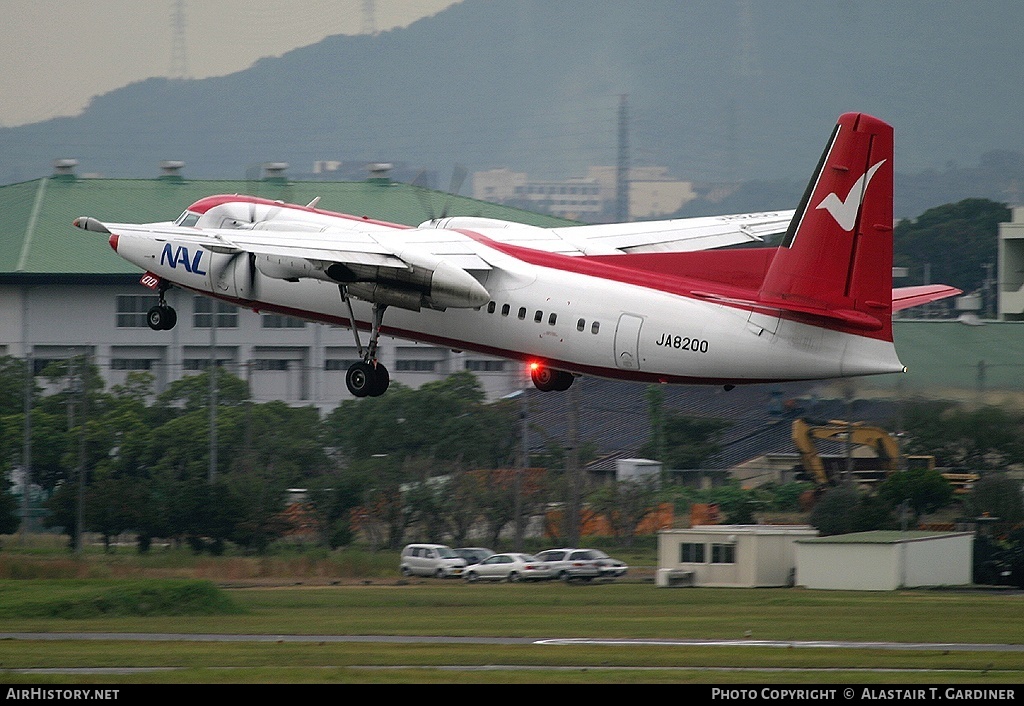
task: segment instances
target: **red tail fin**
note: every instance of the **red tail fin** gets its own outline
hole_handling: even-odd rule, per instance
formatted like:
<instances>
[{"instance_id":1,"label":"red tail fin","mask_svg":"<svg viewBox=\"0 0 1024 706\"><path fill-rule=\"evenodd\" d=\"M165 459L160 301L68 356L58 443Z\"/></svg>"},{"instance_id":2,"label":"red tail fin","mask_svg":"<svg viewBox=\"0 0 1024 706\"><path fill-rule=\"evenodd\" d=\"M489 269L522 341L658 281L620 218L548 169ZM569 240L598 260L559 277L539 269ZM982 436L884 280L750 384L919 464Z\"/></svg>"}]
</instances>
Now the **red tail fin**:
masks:
<instances>
[{"instance_id":1,"label":"red tail fin","mask_svg":"<svg viewBox=\"0 0 1024 706\"><path fill-rule=\"evenodd\" d=\"M868 114L842 114L787 232L785 240L772 261L760 292L761 301L786 309L821 316L864 335L891 341L892 333L893 128Z\"/></svg>"}]
</instances>

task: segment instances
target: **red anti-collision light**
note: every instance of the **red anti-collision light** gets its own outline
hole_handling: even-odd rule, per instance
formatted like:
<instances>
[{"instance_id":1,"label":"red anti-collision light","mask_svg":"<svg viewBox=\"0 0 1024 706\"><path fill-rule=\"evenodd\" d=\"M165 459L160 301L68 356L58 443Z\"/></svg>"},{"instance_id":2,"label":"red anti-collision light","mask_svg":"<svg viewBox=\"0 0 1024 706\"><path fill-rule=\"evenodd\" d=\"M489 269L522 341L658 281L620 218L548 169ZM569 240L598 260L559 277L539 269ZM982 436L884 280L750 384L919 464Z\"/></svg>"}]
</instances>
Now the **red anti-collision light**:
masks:
<instances>
[{"instance_id":1,"label":"red anti-collision light","mask_svg":"<svg viewBox=\"0 0 1024 706\"><path fill-rule=\"evenodd\" d=\"M118 234L111 234L108 239L108 243L109 243L113 250L117 251L118 241Z\"/></svg>"}]
</instances>

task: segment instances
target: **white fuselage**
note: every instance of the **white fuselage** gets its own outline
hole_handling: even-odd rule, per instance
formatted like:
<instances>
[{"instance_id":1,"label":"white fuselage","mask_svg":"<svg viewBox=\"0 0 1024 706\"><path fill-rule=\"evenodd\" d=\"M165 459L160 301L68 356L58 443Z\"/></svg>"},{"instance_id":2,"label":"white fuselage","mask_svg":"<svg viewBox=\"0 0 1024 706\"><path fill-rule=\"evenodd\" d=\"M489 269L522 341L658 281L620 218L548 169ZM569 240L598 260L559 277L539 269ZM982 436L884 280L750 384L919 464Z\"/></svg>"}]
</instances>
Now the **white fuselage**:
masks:
<instances>
[{"instance_id":1,"label":"white fuselage","mask_svg":"<svg viewBox=\"0 0 1024 706\"><path fill-rule=\"evenodd\" d=\"M737 384L746 382L830 378L903 371L892 342L843 332L615 280L529 263L476 241L474 249L486 248L491 269L471 273L488 291L492 302L477 308L414 311L388 307L381 331L388 335L526 361L535 361L569 372L652 382ZM294 282L236 270L232 278L230 256L188 245L180 254L174 241L123 233L116 248L121 256L165 280L188 289L212 295L259 311L275 311L322 323L350 325L349 310L336 283L306 277ZM372 317L369 303L352 300L357 327L369 330ZM177 258L160 257L170 242Z\"/></svg>"}]
</instances>

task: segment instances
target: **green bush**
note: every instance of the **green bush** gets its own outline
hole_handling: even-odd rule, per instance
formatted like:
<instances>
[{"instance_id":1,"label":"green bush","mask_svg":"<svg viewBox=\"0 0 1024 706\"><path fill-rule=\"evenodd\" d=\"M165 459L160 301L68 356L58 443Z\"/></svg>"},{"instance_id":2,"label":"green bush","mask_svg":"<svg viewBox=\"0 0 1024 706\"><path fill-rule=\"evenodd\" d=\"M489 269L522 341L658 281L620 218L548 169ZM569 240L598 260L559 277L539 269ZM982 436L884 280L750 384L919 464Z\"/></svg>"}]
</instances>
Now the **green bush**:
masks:
<instances>
[{"instance_id":1,"label":"green bush","mask_svg":"<svg viewBox=\"0 0 1024 706\"><path fill-rule=\"evenodd\" d=\"M21 581L0 583L0 618L54 618L77 619L118 616L171 616L234 614L242 612L223 591L209 581L181 580L145 580L125 582L105 581Z\"/></svg>"}]
</instances>

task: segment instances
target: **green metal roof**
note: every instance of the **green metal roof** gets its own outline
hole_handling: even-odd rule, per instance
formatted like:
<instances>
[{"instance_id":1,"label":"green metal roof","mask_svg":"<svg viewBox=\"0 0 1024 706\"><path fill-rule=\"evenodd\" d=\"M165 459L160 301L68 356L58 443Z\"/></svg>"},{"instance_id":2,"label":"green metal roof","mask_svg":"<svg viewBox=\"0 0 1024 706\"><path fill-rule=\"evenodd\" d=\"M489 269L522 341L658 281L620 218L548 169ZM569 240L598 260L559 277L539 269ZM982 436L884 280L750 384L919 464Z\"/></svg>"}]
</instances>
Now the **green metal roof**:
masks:
<instances>
[{"instance_id":1,"label":"green metal roof","mask_svg":"<svg viewBox=\"0 0 1024 706\"><path fill-rule=\"evenodd\" d=\"M74 229L72 222L77 216L91 216L106 222L138 223L175 220L188 205L208 195L242 193L304 205L320 196L318 208L360 215L411 226L442 214L490 217L546 227L568 224L572 221L396 182L375 180L356 182L291 182L283 180L185 180L175 177L146 180L78 178L67 176L57 176L0 187L0 213L4 214L0 231L0 278L64 275L136 275L139 270L113 253L99 234Z\"/></svg>"},{"instance_id":2,"label":"green metal roof","mask_svg":"<svg viewBox=\"0 0 1024 706\"><path fill-rule=\"evenodd\" d=\"M863 379L866 384L875 387L886 387L907 392L920 391L938 393L947 390L985 391L990 390L1024 391L1024 322L986 321L980 325L968 325L955 320L895 320L894 325L894 338L901 361L908 369L907 374L881 375Z\"/></svg>"},{"instance_id":3,"label":"green metal roof","mask_svg":"<svg viewBox=\"0 0 1024 706\"><path fill-rule=\"evenodd\" d=\"M797 543L816 544L893 544L911 541L918 541L942 537L957 536L971 533L955 532L912 531L884 531L880 530L822 537L809 538L796 540Z\"/></svg>"}]
</instances>

